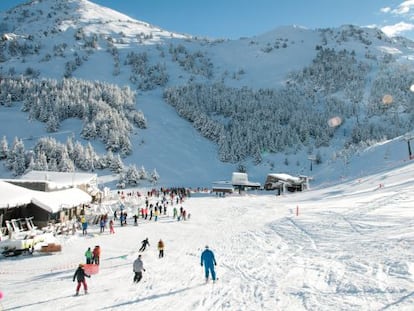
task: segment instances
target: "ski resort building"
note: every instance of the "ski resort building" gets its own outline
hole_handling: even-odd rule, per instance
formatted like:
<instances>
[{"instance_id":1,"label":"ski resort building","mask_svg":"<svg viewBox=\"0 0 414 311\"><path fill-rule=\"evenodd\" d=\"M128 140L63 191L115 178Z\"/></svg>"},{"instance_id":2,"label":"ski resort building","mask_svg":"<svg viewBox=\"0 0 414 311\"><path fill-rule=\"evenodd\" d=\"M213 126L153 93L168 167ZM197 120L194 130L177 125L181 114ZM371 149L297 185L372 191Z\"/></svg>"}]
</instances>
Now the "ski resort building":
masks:
<instances>
[{"instance_id":1,"label":"ski resort building","mask_svg":"<svg viewBox=\"0 0 414 311\"><path fill-rule=\"evenodd\" d=\"M268 174L265 183L264 188L267 190L277 190L279 194L283 193L287 191L294 192L309 189L309 183L310 177L301 175L302 176L296 177L292 176L288 174L281 173L279 174Z\"/></svg>"},{"instance_id":2,"label":"ski resort building","mask_svg":"<svg viewBox=\"0 0 414 311\"><path fill-rule=\"evenodd\" d=\"M223 196L227 193L232 193L234 192L234 188L231 182L229 181L216 181L218 182L213 182L212 188L212 192Z\"/></svg>"},{"instance_id":3,"label":"ski resort building","mask_svg":"<svg viewBox=\"0 0 414 311\"><path fill-rule=\"evenodd\" d=\"M51 222L63 222L72 219L74 216L79 215L84 205L92 203L92 196L77 187L60 189L49 191L30 189L42 185L32 181L24 182L21 180L12 179L14 180L0 180L0 193L2 193L0 200L0 224L3 229L6 220L33 217L33 223L40 228L46 226ZM45 187L50 190L50 184Z\"/></svg>"},{"instance_id":4,"label":"ski resort building","mask_svg":"<svg viewBox=\"0 0 414 311\"><path fill-rule=\"evenodd\" d=\"M246 173L232 172L232 181L219 181L213 182L212 191L218 194L232 193L237 190L239 192L244 190L253 189L261 189L261 184L257 182L252 182L248 180L248 176Z\"/></svg>"},{"instance_id":5,"label":"ski resort building","mask_svg":"<svg viewBox=\"0 0 414 311\"><path fill-rule=\"evenodd\" d=\"M259 189L262 185L258 182L253 182L248 180L248 176L247 173L233 172L232 175L232 186L239 190L254 189Z\"/></svg>"}]
</instances>

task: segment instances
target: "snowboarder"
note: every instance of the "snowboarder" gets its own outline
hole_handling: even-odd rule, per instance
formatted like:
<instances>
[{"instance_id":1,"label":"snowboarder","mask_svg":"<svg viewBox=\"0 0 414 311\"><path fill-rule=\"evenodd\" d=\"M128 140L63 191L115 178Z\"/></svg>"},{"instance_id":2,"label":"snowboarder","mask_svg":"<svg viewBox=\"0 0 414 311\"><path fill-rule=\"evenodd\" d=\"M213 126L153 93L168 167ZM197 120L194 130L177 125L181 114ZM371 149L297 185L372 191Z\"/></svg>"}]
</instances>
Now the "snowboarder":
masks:
<instances>
[{"instance_id":1,"label":"snowboarder","mask_svg":"<svg viewBox=\"0 0 414 311\"><path fill-rule=\"evenodd\" d=\"M158 243L159 257L159 258L163 258L164 256L164 242L160 239Z\"/></svg>"},{"instance_id":2,"label":"snowboarder","mask_svg":"<svg viewBox=\"0 0 414 311\"><path fill-rule=\"evenodd\" d=\"M142 278L142 271L146 271L143 266L143 263L141 259L141 255L138 255L138 258L134 261L133 266L134 277L133 281L134 283L138 283Z\"/></svg>"},{"instance_id":3,"label":"snowboarder","mask_svg":"<svg viewBox=\"0 0 414 311\"><path fill-rule=\"evenodd\" d=\"M93 255L90 247L88 247L87 251L85 253L86 260L86 264L91 264L92 262Z\"/></svg>"},{"instance_id":4,"label":"snowboarder","mask_svg":"<svg viewBox=\"0 0 414 311\"><path fill-rule=\"evenodd\" d=\"M141 249L140 247L139 251L142 252L146 249L146 246L150 246L148 238L144 239L141 243L142 243Z\"/></svg>"},{"instance_id":5,"label":"snowboarder","mask_svg":"<svg viewBox=\"0 0 414 311\"><path fill-rule=\"evenodd\" d=\"M208 245L206 245L204 250L201 255L201 264L202 268L204 265L206 282L208 282L209 278L209 272L211 272L211 276L214 283L216 279L216 275L214 267L217 264L215 258L214 253L210 250Z\"/></svg>"},{"instance_id":6,"label":"snowboarder","mask_svg":"<svg viewBox=\"0 0 414 311\"><path fill-rule=\"evenodd\" d=\"M75 282L75 278L76 278L78 283L77 282L76 292L75 296L79 295L79 290L82 283L84 290L85 294L87 294L87 284L85 278L86 277L90 278L90 275L86 274L83 268L83 264L79 264L79 265L73 277L73 282Z\"/></svg>"}]
</instances>

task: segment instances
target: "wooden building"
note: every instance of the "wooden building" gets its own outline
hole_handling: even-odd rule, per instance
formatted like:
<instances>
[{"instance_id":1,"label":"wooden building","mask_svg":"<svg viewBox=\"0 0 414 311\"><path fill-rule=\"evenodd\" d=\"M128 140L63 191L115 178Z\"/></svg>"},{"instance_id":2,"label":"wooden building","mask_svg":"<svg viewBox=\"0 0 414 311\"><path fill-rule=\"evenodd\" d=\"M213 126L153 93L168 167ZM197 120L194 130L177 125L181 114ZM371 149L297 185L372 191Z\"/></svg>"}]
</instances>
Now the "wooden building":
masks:
<instances>
[{"instance_id":1,"label":"wooden building","mask_svg":"<svg viewBox=\"0 0 414 311\"><path fill-rule=\"evenodd\" d=\"M23 183L16 185L6 180L0 180L0 193L3 193L0 197L0 216L1 222L0 226L4 227L5 221L13 219L33 217L33 222L37 227L41 228L45 226L50 222L62 222L70 219L76 215L78 216L83 205L91 203L92 197L84 191L78 188L73 188L51 191L41 191L29 189L22 186Z\"/></svg>"}]
</instances>

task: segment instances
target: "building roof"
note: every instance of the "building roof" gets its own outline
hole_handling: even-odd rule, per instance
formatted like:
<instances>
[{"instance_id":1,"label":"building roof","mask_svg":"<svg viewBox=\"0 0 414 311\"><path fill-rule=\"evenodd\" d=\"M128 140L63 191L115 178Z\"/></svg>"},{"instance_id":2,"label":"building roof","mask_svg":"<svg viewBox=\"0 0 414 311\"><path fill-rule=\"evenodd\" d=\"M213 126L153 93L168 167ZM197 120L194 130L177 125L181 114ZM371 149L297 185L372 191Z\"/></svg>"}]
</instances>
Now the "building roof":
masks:
<instances>
[{"instance_id":1,"label":"building roof","mask_svg":"<svg viewBox=\"0 0 414 311\"><path fill-rule=\"evenodd\" d=\"M0 209L11 208L32 203L51 213L55 213L66 208L70 208L81 204L90 203L92 200L91 196L85 192L77 188L73 188L48 192L37 191L14 185L0 179L0 193L2 194L0 197Z\"/></svg>"},{"instance_id":2,"label":"building roof","mask_svg":"<svg viewBox=\"0 0 414 311\"><path fill-rule=\"evenodd\" d=\"M213 190L233 190L233 186L231 182L229 181L214 181L212 185Z\"/></svg>"},{"instance_id":3,"label":"building roof","mask_svg":"<svg viewBox=\"0 0 414 311\"><path fill-rule=\"evenodd\" d=\"M55 213L65 209L66 208L71 208L83 204L90 203L92 200L91 196L87 193L77 188L69 188L71 189L59 190L61 191L43 192L37 191L36 195L32 199L32 203L51 213Z\"/></svg>"},{"instance_id":4,"label":"building roof","mask_svg":"<svg viewBox=\"0 0 414 311\"><path fill-rule=\"evenodd\" d=\"M260 187L260 183L258 182L253 182L248 180L248 176L247 173L233 172L232 175L232 184L235 186L241 186L256 187Z\"/></svg>"},{"instance_id":5,"label":"building roof","mask_svg":"<svg viewBox=\"0 0 414 311\"><path fill-rule=\"evenodd\" d=\"M0 180L0 194L1 192L0 201L0 208L14 207L31 203L32 193L31 195L31 190L26 189L22 187L16 186L10 183Z\"/></svg>"},{"instance_id":6,"label":"building roof","mask_svg":"<svg viewBox=\"0 0 414 311\"><path fill-rule=\"evenodd\" d=\"M299 183L303 181L301 178L292 176L288 174L282 173L277 173L279 174L273 173L269 174L268 173L268 177L273 177L279 180L295 183Z\"/></svg>"},{"instance_id":7,"label":"building roof","mask_svg":"<svg viewBox=\"0 0 414 311\"><path fill-rule=\"evenodd\" d=\"M86 173L74 172L64 172L44 171L40 171L32 170L21 177L20 180L27 180L32 182L35 181L39 181L48 182L50 189L59 189L71 187L88 184L97 184L97 174Z\"/></svg>"}]
</instances>

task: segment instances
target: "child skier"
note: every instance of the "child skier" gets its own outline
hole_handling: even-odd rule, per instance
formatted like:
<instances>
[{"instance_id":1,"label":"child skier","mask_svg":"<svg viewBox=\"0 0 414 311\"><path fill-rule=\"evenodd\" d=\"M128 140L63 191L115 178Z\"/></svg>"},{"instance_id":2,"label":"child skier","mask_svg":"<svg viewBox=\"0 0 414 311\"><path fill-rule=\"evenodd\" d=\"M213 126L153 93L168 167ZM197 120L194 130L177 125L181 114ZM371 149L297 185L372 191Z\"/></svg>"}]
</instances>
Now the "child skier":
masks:
<instances>
[{"instance_id":1,"label":"child skier","mask_svg":"<svg viewBox=\"0 0 414 311\"><path fill-rule=\"evenodd\" d=\"M111 219L109 223L110 233L111 234L115 234L114 227L114 223L112 219Z\"/></svg>"}]
</instances>

